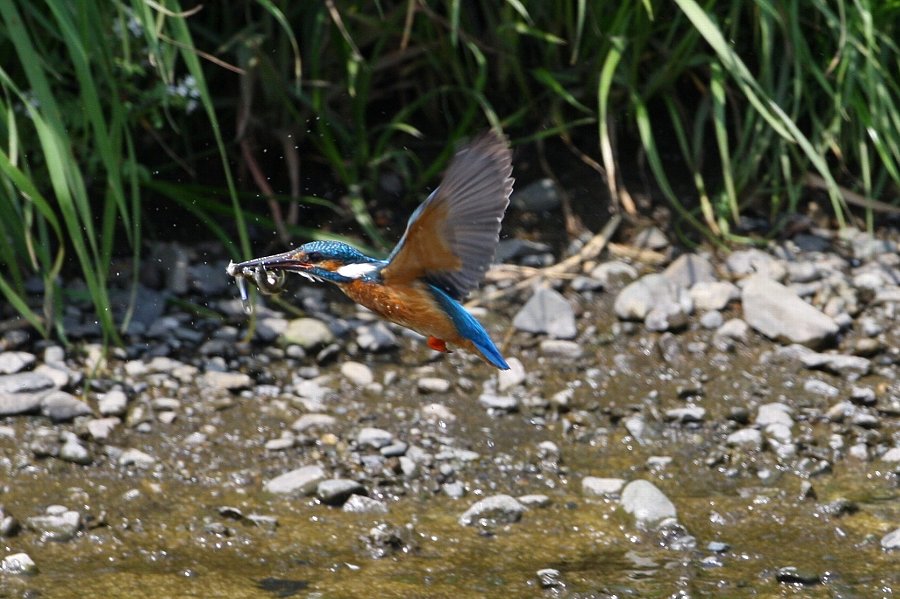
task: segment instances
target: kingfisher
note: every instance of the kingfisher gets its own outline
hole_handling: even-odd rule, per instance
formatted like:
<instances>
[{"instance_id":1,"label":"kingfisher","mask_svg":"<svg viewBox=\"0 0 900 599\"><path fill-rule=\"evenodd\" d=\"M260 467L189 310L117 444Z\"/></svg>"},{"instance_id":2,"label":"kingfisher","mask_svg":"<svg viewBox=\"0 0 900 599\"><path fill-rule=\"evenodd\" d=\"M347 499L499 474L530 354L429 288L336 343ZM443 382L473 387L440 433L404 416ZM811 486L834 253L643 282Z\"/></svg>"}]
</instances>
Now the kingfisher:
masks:
<instances>
[{"instance_id":1,"label":"kingfisher","mask_svg":"<svg viewBox=\"0 0 900 599\"><path fill-rule=\"evenodd\" d=\"M314 241L283 253L228 265L227 273L237 280L243 301L247 299L244 278L252 278L263 293L277 292L283 283L285 272L297 273L313 281L333 283L349 298L387 320L417 332L426 337L428 346L435 351L449 353L448 345L475 353L495 368L507 370L509 366L481 323L466 310L461 303L480 282L493 260L498 242L502 219L508 206L513 187L511 156L506 136L489 130L455 154L440 184L412 214L402 237L386 260L373 258L342 242Z\"/></svg>"}]
</instances>

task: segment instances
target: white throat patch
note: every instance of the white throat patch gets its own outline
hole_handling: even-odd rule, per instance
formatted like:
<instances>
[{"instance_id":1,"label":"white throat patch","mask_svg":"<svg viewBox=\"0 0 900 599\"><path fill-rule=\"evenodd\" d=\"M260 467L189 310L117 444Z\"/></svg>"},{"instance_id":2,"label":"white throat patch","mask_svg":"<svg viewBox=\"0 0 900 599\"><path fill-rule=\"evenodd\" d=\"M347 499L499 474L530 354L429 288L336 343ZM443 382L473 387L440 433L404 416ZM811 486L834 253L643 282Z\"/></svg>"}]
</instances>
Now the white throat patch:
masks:
<instances>
[{"instance_id":1,"label":"white throat patch","mask_svg":"<svg viewBox=\"0 0 900 599\"><path fill-rule=\"evenodd\" d=\"M349 264L338 268L335 272L341 276L353 279L359 279L375 271L378 267L378 265L374 263L358 263L356 264Z\"/></svg>"}]
</instances>

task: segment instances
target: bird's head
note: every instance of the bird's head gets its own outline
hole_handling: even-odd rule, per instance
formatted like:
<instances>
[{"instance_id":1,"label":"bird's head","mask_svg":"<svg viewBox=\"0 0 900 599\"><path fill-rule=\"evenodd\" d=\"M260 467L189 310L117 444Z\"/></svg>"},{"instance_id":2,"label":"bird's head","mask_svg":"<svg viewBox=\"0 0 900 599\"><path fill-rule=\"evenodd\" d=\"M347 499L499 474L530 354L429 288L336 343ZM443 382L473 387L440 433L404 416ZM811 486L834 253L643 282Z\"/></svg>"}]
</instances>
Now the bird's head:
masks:
<instances>
[{"instance_id":1,"label":"bird's head","mask_svg":"<svg viewBox=\"0 0 900 599\"><path fill-rule=\"evenodd\" d=\"M326 281L336 283L346 283L376 270L380 261L365 255L345 243L333 241L314 241L283 253L229 265L227 272L234 277L252 277L263 292L276 292L281 286L280 273L294 272L315 281Z\"/></svg>"}]
</instances>

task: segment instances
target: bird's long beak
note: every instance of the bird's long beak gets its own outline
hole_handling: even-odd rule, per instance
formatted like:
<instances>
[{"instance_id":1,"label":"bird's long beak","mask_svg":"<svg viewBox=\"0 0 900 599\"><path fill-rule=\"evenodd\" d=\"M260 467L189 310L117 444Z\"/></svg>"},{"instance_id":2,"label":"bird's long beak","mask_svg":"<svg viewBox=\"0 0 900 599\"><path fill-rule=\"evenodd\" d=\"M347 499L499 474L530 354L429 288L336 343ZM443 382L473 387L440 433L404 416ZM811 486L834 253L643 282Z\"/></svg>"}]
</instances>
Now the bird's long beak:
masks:
<instances>
[{"instance_id":1,"label":"bird's long beak","mask_svg":"<svg viewBox=\"0 0 900 599\"><path fill-rule=\"evenodd\" d=\"M301 271L310 269L313 265L307 260L305 252L298 249L294 249L278 254L254 259L238 263L230 263L226 269L227 274L232 277L251 276L260 270L273 271L282 271L286 270Z\"/></svg>"}]
</instances>

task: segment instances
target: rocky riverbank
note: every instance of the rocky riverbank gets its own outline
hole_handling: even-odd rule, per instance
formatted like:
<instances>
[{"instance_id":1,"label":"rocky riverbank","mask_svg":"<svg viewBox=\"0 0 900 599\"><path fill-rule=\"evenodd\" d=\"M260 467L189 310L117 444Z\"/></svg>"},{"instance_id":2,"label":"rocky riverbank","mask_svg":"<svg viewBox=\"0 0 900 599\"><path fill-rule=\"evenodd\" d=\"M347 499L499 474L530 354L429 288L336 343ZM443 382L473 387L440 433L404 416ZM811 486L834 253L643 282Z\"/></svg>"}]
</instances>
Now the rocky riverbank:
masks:
<instances>
[{"instance_id":1,"label":"rocky riverbank","mask_svg":"<svg viewBox=\"0 0 900 599\"><path fill-rule=\"evenodd\" d=\"M282 299L262 305L249 321L219 262L205 263L203 249L167 248L185 258L146 287L123 346L104 356L84 305L67 308L71 347L35 339L26 329L7 330L0 343L0 596L348 596L473 596L546 594L577 597L778 594L813 586L830 595L881 596L898 587L900 436L900 265L896 233L874 239L862 233L811 230L763 250L740 250L720 259L700 252L679 255L661 270L613 259L586 265L580 274L506 296L478 314L503 348L512 369L497 373L463 352L437 356L415 336L375 320L330 291L298 281ZM501 249L512 260L538 266L552 260L538 245L510 244ZM669 243L656 230L643 238L663 250Z\"/></svg>"}]
</instances>

